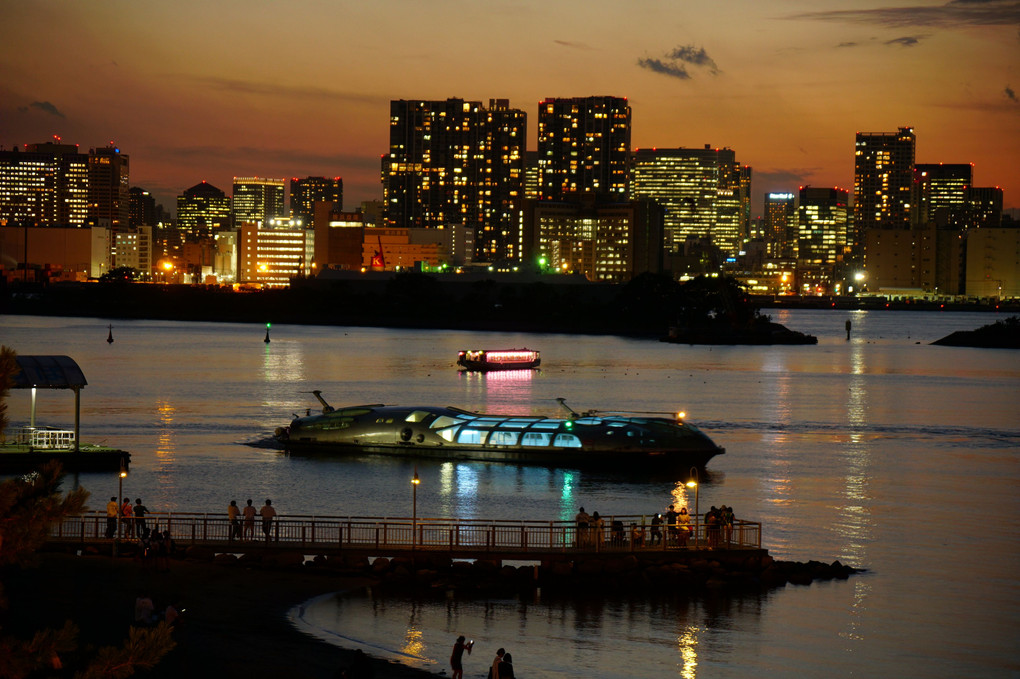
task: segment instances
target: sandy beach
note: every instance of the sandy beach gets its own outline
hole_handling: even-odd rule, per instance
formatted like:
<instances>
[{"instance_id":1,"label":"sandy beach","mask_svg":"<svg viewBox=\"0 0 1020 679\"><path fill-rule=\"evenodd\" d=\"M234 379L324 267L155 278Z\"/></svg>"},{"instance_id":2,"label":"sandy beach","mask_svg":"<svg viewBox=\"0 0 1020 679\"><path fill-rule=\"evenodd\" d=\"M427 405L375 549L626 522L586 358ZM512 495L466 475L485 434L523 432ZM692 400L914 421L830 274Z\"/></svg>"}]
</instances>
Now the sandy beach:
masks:
<instances>
[{"instance_id":1,"label":"sandy beach","mask_svg":"<svg viewBox=\"0 0 1020 679\"><path fill-rule=\"evenodd\" d=\"M22 569L5 569L1 574L10 607L0 612L4 633L23 638L44 627L60 628L68 618L80 626L79 643L82 647L120 646L125 641L134 616L134 601L141 592L151 596L158 611L175 601L185 609L180 626L174 632L177 645L155 669L134 675L156 679L168 678L231 677L251 679L289 677L333 679L355 659L355 652L335 647L296 631L286 619L287 612L294 606L321 594L359 587L369 581L308 569L272 570L234 565L223 565L171 559L168 571L145 570L135 559L48 553L39 555L37 565ZM374 676L379 679L419 678L437 675L373 658Z\"/></svg>"}]
</instances>

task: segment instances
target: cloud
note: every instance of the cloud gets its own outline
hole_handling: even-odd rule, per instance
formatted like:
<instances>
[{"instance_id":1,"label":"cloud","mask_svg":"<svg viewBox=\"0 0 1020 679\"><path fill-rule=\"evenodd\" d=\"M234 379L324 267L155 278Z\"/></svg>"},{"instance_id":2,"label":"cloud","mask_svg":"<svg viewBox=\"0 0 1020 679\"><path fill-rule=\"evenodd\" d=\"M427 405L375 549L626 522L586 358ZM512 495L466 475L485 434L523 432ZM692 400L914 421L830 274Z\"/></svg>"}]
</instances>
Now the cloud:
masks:
<instances>
[{"instance_id":1,"label":"cloud","mask_svg":"<svg viewBox=\"0 0 1020 679\"><path fill-rule=\"evenodd\" d=\"M592 50L592 47L584 43L561 40L553 40L554 43L561 46L573 49L588 50Z\"/></svg>"},{"instance_id":2,"label":"cloud","mask_svg":"<svg viewBox=\"0 0 1020 679\"><path fill-rule=\"evenodd\" d=\"M677 47L665 54L663 58L640 58L637 63L642 68L678 79L685 80L691 79L692 76L687 67L690 66L707 69L711 75L717 75L719 71L717 66L713 59L709 56L704 48L696 48L692 45Z\"/></svg>"},{"instance_id":3,"label":"cloud","mask_svg":"<svg viewBox=\"0 0 1020 679\"><path fill-rule=\"evenodd\" d=\"M896 28L911 27L999 26L1020 23L1020 3L1015 0L952 0L943 5L930 7L904 6L882 7L867 9L835 10L808 12L792 15L786 18L870 24Z\"/></svg>"},{"instance_id":4,"label":"cloud","mask_svg":"<svg viewBox=\"0 0 1020 679\"><path fill-rule=\"evenodd\" d=\"M1020 103L1017 96L1015 91L1011 87L1007 85L1004 89L1004 93L1007 98L1008 99L1015 104Z\"/></svg>"},{"instance_id":5,"label":"cloud","mask_svg":"<svg viewBox=\"0 0 1020 679\"><path fill-rule=\"evenodd\" d=\"M837 45L838 48L842 48L855 47L859 46L859 43L855 42L844 42Z\"/></svg>"},{"instance_id":6,"label":"cloud","mask_svg":"<svg viewBox=\"0 0 1020 679\"><path fill-rule=\"evenodd\" d=\"M891 40L885 41L884 45L898 45L904 47L912 47L918 44L921 38L912 36L903 36L905 37L896 38Z\"/></svg>"},{"instance_id":7,"label":"cloud","mask_svg":"<svg viewBox=\"0 0 1020 679\"><path fill-rule=\"evenodd\" d=\"M389 103L391 99L374 95L356 94L317 87L291 85L212 77L201 77L183 76L188 80L197 82L201 85L225 92L276 98L305 99L324 101L344 101L350 103L376 105Z\"/></svg>"},{"instance_id":8,"label":"cloud","mask_svg":"<svg viewBox=\"0 0 1020 679\"><path fill-rule=\"evenodd\" d=\"M27 107L20 107L19 110L26 113L29 109L36 109L45 113L64 119L66 119L66 117L55 105L48 101L42 102L37 101L32 103Z\"/></svg>"},{"instance_id":9,"label":"cloud","mask_svg":"<svg viewBox=\"0 0 1020 679\"><path fill-rule=\"evenodd\" d=\"M642 58L638 60L638 65L643 68L678 79L684 80L691 79L690 75L682 65L666 63L659 59Z\"/></svg>"},{"instance_id":10,"label":"cloud","mask_svg":"<svg viewBox=\"0 0 1020 679\"><path fill-rule=\"evenodd\" d=\"M679 61L691 64L695 66L708 67L710 71L713 75L718 73L718 69L713 59L709 57L704 48L695 49L693 45L674 48L667 56L668 58Z\"/></svg>"}]
</instances>

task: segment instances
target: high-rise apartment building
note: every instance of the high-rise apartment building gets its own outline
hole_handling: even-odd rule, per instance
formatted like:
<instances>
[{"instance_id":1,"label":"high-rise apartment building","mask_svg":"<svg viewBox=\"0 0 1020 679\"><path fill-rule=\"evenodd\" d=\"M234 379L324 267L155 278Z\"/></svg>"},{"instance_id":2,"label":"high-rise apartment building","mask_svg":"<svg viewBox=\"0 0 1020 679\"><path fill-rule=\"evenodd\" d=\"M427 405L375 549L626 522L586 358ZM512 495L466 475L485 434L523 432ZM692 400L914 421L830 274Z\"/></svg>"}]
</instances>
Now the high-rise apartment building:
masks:
<instances>
[{"instance_id":1,"label":"high-rise apartment building","mask_svg":"<svg viewBox=\"0 0 1020 679\"><path fill-rule=\"evenodd\" d=\"M772 192L765 195L763 218L764 237L768 256L775 258L793 259L797 257L799 231L798 227L797 194L791 193L778 193Z\"/></svg>"},{"instance_id":2,"label":"high-rise apartment building","mask_svg":"<svg viewBox=\"0 0 1020 679\"><path fill-rule=\"evenodd\" d=\"M129 156L121 153L119 148L111 145L104 147L90 149L88 163L87 218L89 223L98 226L108 226L115 233L128 228L130 221L130 175Z\"/></svg>"},{"instance_id":3,"label":"high-rise apartment building","mask_svg":"<svg viewBox=\"0 0 1020 679\"><path fill-rule=\"evenodd\" d=\"M285 179L250 177L235 177L233 181L233 190L232 203L234 228L238 228L244 223L255 224L266 223L271 219L285 217Z\"/></svg>"},{"instance_id":4,"label":"high-rise apartment building","mask_svg":"<svg viewBox=\"0 0 1020 679\"><path fill-rule=\"evenodd\" d=\"M178 231L185 240L193 241L202 238L209 238L219 231L230 228L231 224L231 201L222 190L204 181L187 189L177 197L177 221Z\"/></svg>"},{"instance_id":5,"label":"high-rise apartment building","mask_svg":"<svg viewBox=\"0 0 1020 679\"><path fill-rule=\"evenodd\" d=\"M973 185L973 164L946 164L916 164L914 171L914 184L915 194L913 199L914 223L919 226L935 221L945 228L966 228L969 219L967 199L968 191Z\"/></svg>"},{"instance_id":6,"label":"high-rise apartment building","mask_svg":"<svg viewBox=\"0 0 1020 679\"><path fill-rule=\"evenodd\" d=\"M25 224L45 226L80 226L86 224L88 213L89 155L79 152L78 146L54 143L27 144L21 149L0 151L0 224Z\"/></svg>"},{"instance_id":7,"label":"high-rise apartment building","mask_svg":"<svg viewBox=\"0 0 1020 679\"><path fill-rule=\"evenodd\" d=\"M387 226L399 228L444 228L458 224L474 232L475 256L483 261L519 258L521 205L524 186L524 156L526 140L526 113L510 107L507 99L490 99L488 109L479 102L452 98L445 101L391 100L389 153L382 161L382 176Z\"/></svg>"},{"instance_id":8,"label":"high-rise apartment building","mask_svg":"<svg viewBox=\"0 0 1020 679\"><path fill-rule=\"evenodd\" d=\"M290 183L290 216L307 226L311 226L315 213L315 203L320 202L330 203L333 209L342 210L343 196L343 181L341 177L320 177L311 176L303 178L291 178Z\"/></svg>"},{"instance_id":9,"label":"high-rise apartment building","mask_svg":"<svg viewBox=\"0 0 1020 679\"><path fill-rule=\"evenodd\" d=\"M854 204L853 213L854 234L852 245L855 258L861 256L864 241L862 235L870 228L910 228L912 215L913 178L915 159L915 136L912 128L903 127L894 133L857 133L855 144Z\"/></svg>"},{"instance_id":10,"label":"high-rise apartment building","mask_svg":"<svg viewBox=\"0 0 1020 679\"><path fill-rule=\"evenodd\" d=\"M157 205L153 196L146 189L139 187L131 187L129 191L129 226L133 228L144 225L147 226L154 226L160 221L160 216L157 212Z\"/></svg>"},{"instance_id":11,"label":"high-rise apartment building","mask_svg":"<svg viewBox=\"0 0 1020 679\"><path fill-rule=\"evenodd\" d=\"M800 188L798 223L799 234L798 241L798 262L806 266L831 266L844 258L847 241L848 209L848 191L840 188L817 188L808 186Z\"/></svg>"},{"instance_id":12,"label":"high-rise apartment building","mask_svg":"<svg viewBox=\"0 0 1020 679\"><path fill-rule=\"evenodd\" d=\"M587 193L617 201L626 201L630 198L631 109L626 98L607 96L544 99L539 105L538 126L538 162L539 200L569 201L571 195Z\"/></svg>"},{"instance_id":13,"label":"high-rise apartment building","mask_svg":"<svg viewBox=\"0 0 1020 679\"><path fill-rule=\"evenodd\" d=\"M633 153L631 194L636 198L655 200L665 209L665 246L668 251L680 252L689 237L710 238L715 246L726 252L737 253L749 229L750 216L748 192L750 185L751 168L741 166L736 162L734 151L728 148L716 149L706 144L704 148L638 149Z\"/></svg>"}]
</instances>

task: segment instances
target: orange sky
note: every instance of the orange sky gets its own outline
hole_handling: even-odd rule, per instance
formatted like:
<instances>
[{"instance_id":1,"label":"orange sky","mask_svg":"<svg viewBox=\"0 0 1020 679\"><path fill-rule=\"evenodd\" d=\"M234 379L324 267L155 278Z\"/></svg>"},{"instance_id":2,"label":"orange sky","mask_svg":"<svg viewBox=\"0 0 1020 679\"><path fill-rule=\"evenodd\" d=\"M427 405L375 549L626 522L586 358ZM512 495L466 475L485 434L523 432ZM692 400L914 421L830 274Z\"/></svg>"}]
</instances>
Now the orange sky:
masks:
<instances>
[{"instance_id":1,"label":"orange sky","mask_svg":"<svg viewBox=\"0 0 1020 679\"><path fill-rule=\"evenodd\" d=\"M32 1L0 3L5 46L0 55L0 142L5 148L60 137L85 149L113 142L131 157L131 184L148 189L168 208L175 208L177 194L204 179L229 193L233 176L343 176L346 207L380 197L380 156L387 152L390 99L506 98L529 114L529 149L535 148L537 102L546 97L609 95L628 97L633 108L633 147L727 146L754 171L754 212L760 213L763 193L806 185L852 187L854 135L858 131L891 131L911 125L917 134L917 162L975 163L975 185L1003 187L1007 208L1020 205L1020 1L882 2L819 3L814 0L733 0L724 3L695 0L431 0L312 1L236 0L153 2Z\"/></svg>"}]
</instances>

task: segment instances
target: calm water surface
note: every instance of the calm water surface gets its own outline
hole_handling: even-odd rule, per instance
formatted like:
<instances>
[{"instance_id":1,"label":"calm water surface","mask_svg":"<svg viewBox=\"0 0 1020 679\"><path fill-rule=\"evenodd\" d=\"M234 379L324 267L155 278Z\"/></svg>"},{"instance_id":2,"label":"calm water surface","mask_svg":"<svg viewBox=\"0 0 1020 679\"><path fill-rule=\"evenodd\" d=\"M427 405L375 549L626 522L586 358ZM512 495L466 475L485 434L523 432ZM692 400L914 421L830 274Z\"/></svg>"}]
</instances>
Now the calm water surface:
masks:
<instances>
[{"instance_id":1,"label":"calm water surface","mask_svg":"<svg viewBox=\"0 0 1020 679\"><path fill-rule=\"evenodd\" d=\"M413 461L293 457L249 445L317 403L307 391L318 388L334 406L362 403L424 403L498 412L556 414L558 396L577 409L687 411L689 418L728 450L709 464L699 503L733 505L738 516L764 522L764 545L775 558L835 560L869 570L846 581L790 587L756 596L662 596L620 599L610 593L585 602L558 600L547 591L527 600L409 600L333 594L305 607L298 627L328 640L440 672L459 633L477 641L466 675L481 676L497 645L512 650L521 677L744 677L756 674L813 677L1020 677L1017 634L1020 629L1020 494L1020 352L931 346L927 344L955 330L977 328L999 317L982 313L775 311L773 319L821 339L814 347L693 347L617 338L288 326L274 326L267 346L262 325L113 321L115 343L106 344L107 319L0 316L0 342L24 354L67 354L79 361L90 384L82 393L82 439L119 446L134 453L124 494L142 498L150 509L222 513L230 499L271 497L282 514L409 516ZM568 519L579 504L603 514L656 512L671 502L688 500L678 479L649 479L493 464L421 462L417 499L419 516ZM458 349L515 347L541 349L544 370L526 375L463 375L453 367ZM63 391L39 395L38 422L70 427L74 399ZM67 479L92 491L95 505L116 492L116 474L81 474ZM15 424L28 421L29 396L15 391L9 405ZM845 340L844 321L853 322L852 341Z\"/></svg>"}]
</instances>

